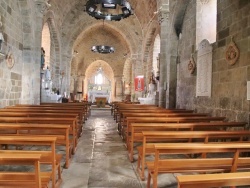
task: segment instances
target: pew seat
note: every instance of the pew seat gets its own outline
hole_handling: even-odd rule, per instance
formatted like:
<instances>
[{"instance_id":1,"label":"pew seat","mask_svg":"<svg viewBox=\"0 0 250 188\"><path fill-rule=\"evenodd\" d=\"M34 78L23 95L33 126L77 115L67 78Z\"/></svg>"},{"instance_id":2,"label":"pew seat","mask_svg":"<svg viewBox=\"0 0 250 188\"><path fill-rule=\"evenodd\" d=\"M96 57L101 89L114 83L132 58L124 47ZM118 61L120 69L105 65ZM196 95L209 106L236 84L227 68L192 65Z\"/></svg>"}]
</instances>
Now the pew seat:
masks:
<instances>
[{"instance_id":1,"label":"pew seat","mask_svg":"<svg viewBox=\"0 0 250 188\"><path fill-rule=\"evenodd\" d=\"M208 174L188 175L178 175L177 178L178 184L178 188L196 188L200 187L205 188L219 187L230 186L241 186L250 185L250 172L238 172L234 173L224 173Z\"/></svg>"}]
</instances>

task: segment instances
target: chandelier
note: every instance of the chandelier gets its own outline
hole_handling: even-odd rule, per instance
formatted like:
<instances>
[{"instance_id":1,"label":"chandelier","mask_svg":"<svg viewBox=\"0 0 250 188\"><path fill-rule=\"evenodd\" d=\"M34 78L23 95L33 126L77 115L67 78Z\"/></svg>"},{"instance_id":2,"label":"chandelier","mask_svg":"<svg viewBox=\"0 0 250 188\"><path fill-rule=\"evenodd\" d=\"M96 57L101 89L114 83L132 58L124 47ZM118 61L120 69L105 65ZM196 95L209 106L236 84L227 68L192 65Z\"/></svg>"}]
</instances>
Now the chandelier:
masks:
<instances>
[{"instance_id":1,"label":"chandelier","mask_svg":"<svg viewBox=\"0 0 250 188\"><path fill-rule=\"evenodd\" d=\"M110 46L100 45L96 45L98 46L92 46L91 51L93 52L104 53L102 54L114 53L115 49L114 51L114 47Z\"/></svg>"},{"instance_id":2,"label":"chandelier","mask_svg":"<svg viewBox=\"0 0 250 188\"><path fill-rule=\"evenodd\" d=\"M86 10L89 15L97 19L109 20L112 21L112 20L119 21L124 18L126 18L133 14L133 11L128 1L126 0L88 0L86 4Z\"/></svg>"}]
</instances>

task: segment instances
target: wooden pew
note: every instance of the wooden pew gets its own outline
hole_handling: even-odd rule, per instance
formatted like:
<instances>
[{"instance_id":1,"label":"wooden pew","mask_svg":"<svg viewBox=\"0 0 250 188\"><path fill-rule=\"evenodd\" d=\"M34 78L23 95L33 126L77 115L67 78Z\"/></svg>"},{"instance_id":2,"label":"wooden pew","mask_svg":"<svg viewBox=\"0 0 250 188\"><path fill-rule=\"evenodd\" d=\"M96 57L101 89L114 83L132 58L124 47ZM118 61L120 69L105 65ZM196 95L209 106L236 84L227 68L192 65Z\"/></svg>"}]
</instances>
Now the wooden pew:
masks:
<instances>
[{"instance_id":1,"label":"wooden pew","mask_svg":"<svg viewBox=\"0 0 250 188\"><path fill-rule=\"evenodd\" d=\"M2 109L0 109L2 111L26 111L30 112L31 111L36 112L40 113L39 112L43 113L46 112L63 113L77 113L81 122L84 122L85 119L83 111L81 107L59 107L61 106L53 107L44 107L40 105L31 107L33 106L28 107L22 106L8 106Z\"/></svg>"},{"instance_id":2,"label":"wooden pew","mask_svg":"<svg viewBox=\"0 0 250 188\"><path fill-rule=\"evenodd\" d=\"M182 123L201 122L209 122L220 121L224 121L225 119L225 117L127 117L127 125L122 125L122 132L123 138L127 138L129 136L131 128L130 130L130 127L131 123Z\"/></svg>"},{"instance_id":3,"label":"wooden pew","mask_svg":"<svg viewBox=\"0 0 250 188\"><path fill-rule=\"evenodd\" d=\"M83 101L79 103L40 103L41 106L59 106L64 107L64 106L68 107L68 106L72 107L77 106L81 106L83 109L85 120L88 118L91 113L90 105L89 105L87 101Z\"/></svg>"},{"instance_id":4,"label":"wooden pew","mask_svg":"<svg viewBox=\"0 0 250 188\"><path fill-rule=\"evenodd\" d=\"M121 118L120 118L118 123L122 125L126 125L126 118L129 117L207 117L210 115L206 113L195 113L189 112L185 113L183 112L167 111L163 112L165 111L156 112L158 111L150 112L137 112L133 111L129 112L125 111L126 112L121 111Z\"/></svg>"},{"instance_id":5,"label":"wooden pew","mask_svg":"<svg viewBox=\"0 0 250 188\"><path fill-rule=\"evenodd\" d=\"M40 170L40 164L41 154L21 153L17 153L16 151L15 155L8 153L1 152L0 159L0 164L3 165L16 165L21 167L23 165L28 165L32 166L34 170L30 172L23 172L18 170L6 171L1 171L0 174L0 187L3 188L16 188L20 187L39 188L43 188L48 186L51 176L51 172L42 173Z\"/></svg>"},{"instance_id":6,"label":"wooden pew","mask_svg":"<svg viewBox=\"0 0 250 188\"><path fill-rule=\"evenodd\" d=\"M143 109L141 108L148 109L165 109L163 108L158 107L155 105L149 105L133 104L123 104L119 103L117 104L116 105L114 111L114 119L117 120L117 115L118 115L120 110L123 109L123 110L126 109Z\"/></svg>"},{"instance_id":7,"label":"wooden pew","mask_svg":"<svg viewBox=\"0 0 250 188\"><path fill-rule=\"evenodd\" d=\"M117 122L122 121L123 117L124 118L123 114L126 113L134 114L135 113L193 113L193 110L176 109L166 109L158 108L158 107L151 109L153 108L146 108L144 107L139 108L133 109L135 108L128 109L130 108L120 109L117 113L117 118L116 116Z\"/></svg>"},{"instance_id":8,"label":"wooden pew","mask_svg":"<svg viewBox=\"0 0 250 188\"><path fill-rule=\"evenodd\" d=\"M218 142L232 141L236 142L243 141L248 141L250 137L250 131L181 131L177 132L171 131L144 131L142 132L143 136L143 141L142 146L137 147L138 151L138 156L137 169L142 180L144 180L144 175L145 161L146 155L153 154L154 154L154 144L157 142L164 143L169 142L173 143L192 142L201 142L205 143L214 142L220 141ZM203 154L203 157L205 157L205 154ZM163 153L158 153L161 154L165 154Z\"/></svg>"},{"instance_id":9,"label":"wooden pew","mask_svg":"<svg viewBox=\"0 0 250 188\"><path fill-rule=\"evenodd\" d=\"M171 110L169 109L164 109L156 107L143 107L143 106L139 108L127 108L118 110L115 116L115 119L118 124L118 128L117 129L119 134L121 135L123 123L124 124L126 123L126 119L128 116L128 114L126 115L123 114L128 113L133 114L132 117L136 117L135 116L134 114L141 113L142 111L147 115L145 116L150 116L150 114L155 113L164 113L168 114L173 113L190 113L194 112L190 110L190 111L178 109Z\"/></svg>"},{"instance_id":10,"label":"wooden pew","mask_svg":"<svg viewBox=\"0 0 250 188\"><path fill-rule=\"evenodd\" d=\"M202 173L227 172L235 172L239 170L249 170L250 166L250 157L240 157L241 153L250 151L250 143L210 143L206 144L190 143L169 143L165 144L154 144L155 155L155 159L152 161L147 161L146 163L148 170L148 175L147 188L151 188L150 187L152 177L153 183L153 188L157 188L157 180L158 174L163 173L187 173L198 172ZM228 152L233 154L233 156L226 157L218 157L214 156L210 158L180 158L160 159L160 153L173 154L186 154L209 153L224 153Z\"/></svg>"},{"instance_id":11,"label":"wooden pew","mask_svg":"<svg viewBox=\"0 0 250 188\"><path fill-rule=\"evenodd\" d=\"M127 150L128 148L129 158L132 163L133 159L134 147L134 143L143 143L143 136L142 132L145 131L171 131L169 130L176 131L186 131L191 130L189 131L198 130L213 130L211 131L218 130L225 130L235 128L239 128L243 130L244 130L247 123L248 122L197 122L193 123L132 123L129 128L129 129L130 134L127 135L126 144Z\"/></svg>"},{"instance_id":12,"label":"wooden pew","mask_svg":"<svg viewBox=\"0 0 250 188\"><path fill-rule=\"evenodd\" d=\"M22 135L37 136L35 135L44 136L53 136L57 138L56 143L56 145L61 145L65 146L65 168L69 168L71 155L73 148L73 139L69 139L69 133L70 127L69 125L65 125L53 124L53 126L50 125L52 124L42 124L12 123L0 123L0 135Z\"/></svg>"},{"instance_id":13,"label":"wooden pew","mask_svg":"<svg viewBox=\"0 0 250 188\"><path fill-rule=\"evenodd\" d=\"M232 186L239 186L250 185L250 172L237 172L233 173L224 173L208 174L188 175L179 175L177 176L178 184L178 188L196 188L200 187L205 188L219 187Z\"/></svg>"},{"instance_id":14,"label":"wooden pew","mask_svg":"<svg viewBox=\"0 0 250 188\"><path fill-rule=\"evenodd\" d=\"M14 117L16 118L10 117L0 117L0 123L29 123L46 124L50 124L52 127L54 123L55 124L59 124L70 125L70 133L72 134L73 144L73 149L72 151L74 155L74 151L75 152L78 139L76 125L77 118L58 118L36 117Z\"/></svg>"},{"instance_id":15,"label":"wooden pew","mask_svg":"<svg viewBox=\"0 0 250 188\"><path fill-rule=\"evenodd\" d=\"M61 176L62 175L58 174L58 179L56 177L56 172L60 171L59 170L58 168L60 167L60 161L58 161L60 158L56 152L56 150L55 145L57 137L47 136L48 137L40 136L32 136L26 135L24 136L0 136L0 145L25 145L47 146L51 148L49 149L51 150L47 150L46 155L49 157L44 157L48 159L49 160L45 163L53 165L52 166L52 187L55 188L60 186L62 180L60 179L59 179ZM40 151L41 153L39 154L43 154L44 151ZM50 155L48 155L48 152L49 151L50 151Z\"/></svg>"},{"instance_id":16,"label":"wooden pew","mask_svg":"<svg viewBox=\"0 0 250 188\"><path fill-rule=\"evenodd\" d=\"M135 108L133 107L121 107L118 109L117 110L116 114L114 114L116 122L119 122L119 119L122 118L122 113L126 113L124 112L131 113L151 113L155 112L170 113L193 113L193 110L179 109L167 109L154 106L149 106L140 105Z\"/></svg>"},{"instance_id":17,"label":"wooden pew","mask_svg":"<svg viewBox=\"0 0 250 188\"><path fill-rule=\"evenodd\" d=\"M76 111L72 112L68 112L64 110L44 110L28 109L18 108L14 108L12 109L0 109L0 117L36 117L57 118L61 117L62 118L76 118L76 126L77 136L80 137L82 133L82 120L81 122L79 116L80 112L78 111L77 113ZM17 114L16 116L14 115ZM64 115L65 113L65 117ZM72 133L72 130L71 131Z\"/></svg>"}]
</instances>

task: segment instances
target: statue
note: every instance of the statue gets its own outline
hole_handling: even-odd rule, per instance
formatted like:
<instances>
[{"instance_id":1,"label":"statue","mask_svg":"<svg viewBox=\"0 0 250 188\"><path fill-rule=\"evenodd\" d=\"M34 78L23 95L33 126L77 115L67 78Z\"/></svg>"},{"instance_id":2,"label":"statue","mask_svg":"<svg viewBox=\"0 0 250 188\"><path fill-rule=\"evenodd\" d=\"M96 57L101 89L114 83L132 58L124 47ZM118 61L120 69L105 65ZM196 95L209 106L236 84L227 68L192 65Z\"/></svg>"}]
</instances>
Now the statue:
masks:
<instances>
[{"instance_id":1,"label":"statue","mask_svg":"<svg viewBox=\"0 0 250 188\"><path fill-rule=\"evenodd\" d=\"M155 82L153 74L153 72L151 76L150 75L149 88L149 92L147 97L149 97L154 98L155 86Z\"/></svg>"},{"instance_id":2,"label":"statue","mask_svg":"<svg viewBox=\"0 0 250 188\"><path fill-rule=\"evenodd\" d=\"M51 79L51 73L48 66L47 67L47 68L45 72L45 79L46 81L50 81Z\"/></svg>"},{"instance_id":3,"label":"statue","mask_svg":"<svg viewBox=\"0 0 250 188\"><path fill-rule=\"evenodd\" d=\"M43 47L41 47L41 69L45 68L44 67L45 61L45 51Z\"/></svg>"}]
</instances>

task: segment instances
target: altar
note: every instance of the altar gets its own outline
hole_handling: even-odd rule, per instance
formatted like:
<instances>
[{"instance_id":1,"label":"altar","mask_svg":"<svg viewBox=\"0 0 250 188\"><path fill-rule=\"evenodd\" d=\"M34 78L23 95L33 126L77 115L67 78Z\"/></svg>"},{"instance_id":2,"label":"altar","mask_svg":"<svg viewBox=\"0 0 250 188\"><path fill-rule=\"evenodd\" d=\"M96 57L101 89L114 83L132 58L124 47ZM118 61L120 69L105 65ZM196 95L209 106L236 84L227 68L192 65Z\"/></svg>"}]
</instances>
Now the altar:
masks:
<instances>
[{"instance_id":1,"label":"altar","mask_svg":"<svg viewBox=\"0 0 250 188\"><path fill-rule=\"evenodd\" d=\"M96 103L96 98L106 98L106 100L109 104L110 102L110 94L105 91L89 91L88 94L88 102L94 103L95 101Z\"/></svg>"},{"instance_id":2,"label":"altar","mask_svg":"<svg viewBox=\"0 0 250 188\"><path fill-rule=\"evenodd\" d=\"M154 105L155 103L155 102L154 98L138 98L138 99L141 105L142 104L150 104Z\"/></svg>"}]
</instances>

